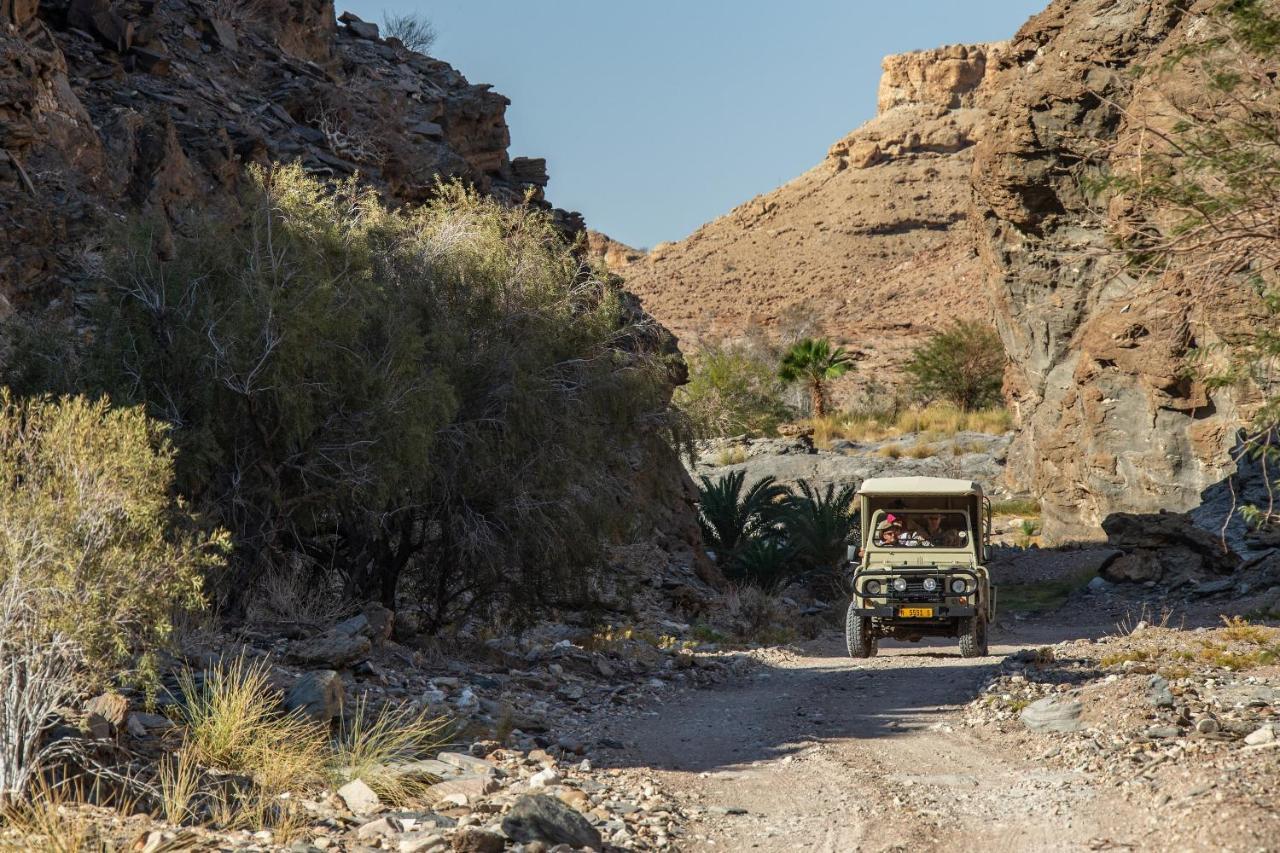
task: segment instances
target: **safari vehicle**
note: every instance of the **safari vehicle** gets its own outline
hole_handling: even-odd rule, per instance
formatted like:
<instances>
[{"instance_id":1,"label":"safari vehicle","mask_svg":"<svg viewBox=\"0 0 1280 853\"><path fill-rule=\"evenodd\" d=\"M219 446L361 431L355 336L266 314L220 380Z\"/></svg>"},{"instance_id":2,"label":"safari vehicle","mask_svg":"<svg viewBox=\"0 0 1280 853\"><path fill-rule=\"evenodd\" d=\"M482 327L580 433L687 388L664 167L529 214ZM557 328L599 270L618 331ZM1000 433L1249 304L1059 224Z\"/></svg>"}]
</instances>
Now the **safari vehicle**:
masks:
<instances>
[{"instance_id":1,"label":"safari vehicle","mask_svg":"<svg viewBox=\"0 0 1280 853\"><path fill-rule=\"evenodd\" d=\"M845 622L848 653L857 659L874 656L881 637L917 641L926 636L958 637L962 657L987 655L987 627L995 615L995 592L984 564L991 525L991 510L979 484L965 480L926 477L868 478L857 492L862 547L850 546L853 593Z\"/></svg>"}]
</instances>

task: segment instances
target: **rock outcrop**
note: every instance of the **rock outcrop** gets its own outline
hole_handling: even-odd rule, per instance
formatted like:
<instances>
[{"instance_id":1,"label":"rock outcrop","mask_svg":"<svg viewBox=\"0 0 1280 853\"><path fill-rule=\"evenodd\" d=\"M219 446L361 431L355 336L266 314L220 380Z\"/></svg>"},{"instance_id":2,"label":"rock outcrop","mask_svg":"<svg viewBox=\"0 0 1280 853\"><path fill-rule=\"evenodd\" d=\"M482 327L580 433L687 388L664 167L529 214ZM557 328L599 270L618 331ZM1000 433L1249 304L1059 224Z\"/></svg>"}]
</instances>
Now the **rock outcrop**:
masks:
<instances>
[{"instance_id":1,"label":"rock outcrop","mask_svg":"<svg viewBox=\"0 0 1280 853\"><path fill-rule=\"evenodd\" d=\"M25 302L44 304L67 295L85 258L95 253L106 223L123 210L145 210L170 227L178 227L194 205L234 208L245 165L301 160L311 172L340 178L355 174L379 188L390 204L419 202L431 196L437 180L459 179L515 203L529 191L539 204L546 181L544 162L508 157L507 99L484 85L473 85L446 63L406 50L394 40L380 40L352 15L339 27L331 0L263 0L234 15L230 4L90 0L9 0L0 7L0 213L7 223L7 251L0 263L0 315ZM558 214L570 231L581 223L576 214Z\"/></svg>"},{"instance_id":2,"label":"rock outcrop","mask_svg":"<svg viewBox=\"0 0 1280 853\"><path fill-rule=\"evenodd\" d=\"M886 58L878 116L832 146L824 162L779 189L748 201L679 242L655 246L647 253L632 252L602 236L594 244L658 319L674 331L688 348L706 340L739 337L758 327L773 335L801 332L826 334L855 349L863 360L858 376L890 385L909 348L955 317L980 317L986 314L979 266L965 222L972 151L982 116L977 104L988 67L1000 50L1000 45L954 46Z\"/></svg>"},{"instance_id":3,"label":"rock outcrop","mask_svg":"<svg viewBox=\"0 0 1280 853\"><path fill-rule=\"evenodd\" d=\"M458 180L511 204L534 204L547 209L567 236L576 239L586 230L580 214L554 209L542 197L548 178L545 159L510 157L505 96L468 81L450 65L379 37L378 28L347 12L337 19L332 0L257 0L247 3L194 0L0 0L0 211L6 246L0 257L0 320L15 311L67 311L81 303L85 268L97 264L113 224L131 212L151 217L160 231L159 253L201 212L238 216L246 167L300 161L309 173L336 180L353 176L377 189L389 205L421 203L434 196L439 181ZM627 452L636 477L637 512L678 559L706 570L691 502L692 486L669 446L656 435ZM674 338L659 325L646 322L647 338L633 343L666 356L674 385L685 380ZM643 315L639 301L627 296L626 311Z\"/></svg>"},{"instance_id":4,"label":"rock outcrop","mask_svg":"<svg viewBox=\"0 0 1280 853\"><path fill-rule=\"evenodd\" d=\"M1101 211L1081 188L1086 168L1125 169L1124 152L1139 142L1142 126L1179 82L1158 74L1134 75L1139 64L1154 65L1185 45L1197 15L1214 4L1169 0L1057 0L1020 30L988 74L990 122L974 151L972 220L997 325L1013 362L1005 384L1022 429L1011 455L1010 471L1043 500L1047 539L1098 539L1103 521L1114 512L1148 513L1197 507L1205 490L1235 470L1229 456L1242 403L1227 392L1211 390L1185 373L1185 357L1191 348L1229 340L1234 329L1263 321L1251 295L1227 284L1209 289L1171 273L1152 281L1131 278L1112 238L1123 222L1123 198Z\"/></svg>"}]
</instances>

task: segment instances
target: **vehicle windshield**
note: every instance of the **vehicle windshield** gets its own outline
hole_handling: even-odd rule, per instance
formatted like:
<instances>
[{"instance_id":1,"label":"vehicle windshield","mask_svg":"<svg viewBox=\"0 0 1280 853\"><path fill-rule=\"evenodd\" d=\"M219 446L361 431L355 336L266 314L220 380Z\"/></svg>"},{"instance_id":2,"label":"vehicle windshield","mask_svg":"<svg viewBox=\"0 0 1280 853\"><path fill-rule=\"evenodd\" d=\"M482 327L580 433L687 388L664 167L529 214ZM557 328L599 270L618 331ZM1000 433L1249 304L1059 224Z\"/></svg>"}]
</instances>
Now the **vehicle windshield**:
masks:
<instances>
[{"instance_id":1,"label":"vehicle windshield","mask_svg":"<svg viewBox=\"0 0 1280 853\"><path fill-rule=\"evenodd\" d=\"M892 511L878 511L872 519L872 544L879 548L905 548L932 547L955 548L968 546L970 541L966 514L957 511L896 510Z\"/></svg>"}]
</instances>

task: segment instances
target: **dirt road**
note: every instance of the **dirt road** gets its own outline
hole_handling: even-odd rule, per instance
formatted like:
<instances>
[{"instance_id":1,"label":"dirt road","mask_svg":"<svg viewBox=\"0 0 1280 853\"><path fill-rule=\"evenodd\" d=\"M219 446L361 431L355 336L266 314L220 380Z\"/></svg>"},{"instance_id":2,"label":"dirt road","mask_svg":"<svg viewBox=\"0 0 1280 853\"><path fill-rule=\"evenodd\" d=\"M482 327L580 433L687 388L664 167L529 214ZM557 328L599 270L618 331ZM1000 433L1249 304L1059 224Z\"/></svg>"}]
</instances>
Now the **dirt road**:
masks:
<instances>
[{"instance_id":1,"label":"dirt road","mask_svg":"<svg viewBox=\"0 0 1280 853\"><path fill-rule=\"evenodd\" d=\"M973 698L1003 656L1023 647L1104 632L1109 626L1082 626L1049 622L1030 622L995 639L990 658L962 659L953 644L884 642L878 658L852 661L835 637L814 642L800 655L785 656L751 679L720 689L685 692L646 714L625 734L630 763L657 771L665 788L704 810L680 845L684 850L991 851L1158 849L1151 817L1132 810L1110 790L1097 789L1078 774L1038 766L1007 744L985 741L957 724L958 709Z\"/></svg>"}]
</instances>

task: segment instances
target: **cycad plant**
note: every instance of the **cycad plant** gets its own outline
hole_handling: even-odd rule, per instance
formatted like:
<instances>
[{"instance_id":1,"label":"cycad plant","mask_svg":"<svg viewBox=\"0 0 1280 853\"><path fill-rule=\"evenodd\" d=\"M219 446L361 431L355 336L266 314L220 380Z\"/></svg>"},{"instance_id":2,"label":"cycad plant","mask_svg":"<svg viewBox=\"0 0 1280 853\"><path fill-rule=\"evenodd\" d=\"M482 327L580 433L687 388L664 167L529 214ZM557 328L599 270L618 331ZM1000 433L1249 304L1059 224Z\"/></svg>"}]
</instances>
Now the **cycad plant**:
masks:
<instances>
[{"instance_id":1,"label":"cycad plant","mask_svg":"<svg viewBox=\"0 0 1280 853\"><path fill-rule=\"evenodd\" d=\"M818 419L827 415L827 392L826 383L844 375L854 367L854 357L842 347L833 347L830 340L807 338L794 343L783 356L779 371L779 378L788 383L802 382L808 389L812 403L813 415Z\"/></svg>"},{"instance_id":2,"label":"cycad plant","mask_svg":"<svg viewBox=\"0 0 1280 853\"><path fill-rule=\"evenodd\" d=\"M763 533L776 524L784 502L791 494L789 489L779 484L772 476L761 478L744 491L745 471L736 471L714 481L704 475L699 489L699 523L706 546L716 553L722 565L726 565L741 546L754 536Z\"/></svg>"},{"instance_id":3,"label":"cycad plant","mask_svg":"<svg viewBox=\"0 0 1280 853\"><path fill-rule=\"evenodd\" d=\"M827 572L835 570L844 557L846 546L855 527L854 500L857 490L849 484L837 490L835 484L829 484L820 492L806 481L798 483L799 493L788 498L781 519L787 533L788 542L794 550L794 559L801 570Z\"/></svg>"},{"instance_id":4,"label":"cycad plant","mask_svg":"<svg viewBox=\"0 0 1280 853\"><path fill-rule=\"evenodd\" d=\"M724 567L724 574L730 582L740 585L750 585L766 591L773 591L785 584L792 574L794 549L783 535L763 535L745 540Z\"/></svg>"}]
</instances>

